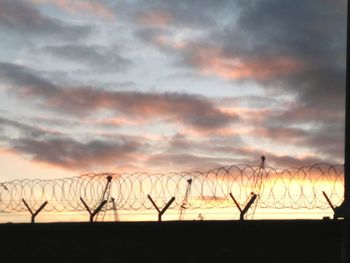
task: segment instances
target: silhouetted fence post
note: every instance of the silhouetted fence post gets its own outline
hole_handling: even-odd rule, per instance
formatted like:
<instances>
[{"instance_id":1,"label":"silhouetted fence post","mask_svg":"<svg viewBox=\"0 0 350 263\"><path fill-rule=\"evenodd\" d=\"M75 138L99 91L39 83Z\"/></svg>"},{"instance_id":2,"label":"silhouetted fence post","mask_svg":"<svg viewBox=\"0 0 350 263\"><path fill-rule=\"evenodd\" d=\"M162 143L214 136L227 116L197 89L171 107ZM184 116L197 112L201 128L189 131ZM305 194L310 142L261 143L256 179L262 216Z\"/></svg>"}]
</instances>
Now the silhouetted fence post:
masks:
<instances>
[{"instance_id":1,"label":"silhouetted fence post","mask_svg":"<svg viewBox=\"0 0 350 263\"><path fill-rule=\"evenodd\" d=\"M119 219L117 208L115 202L115 200L112 196L111 198L112 208L114 213L114 217L116 222L120 220Z\"/></svg>"},{"instance_id":2,"label":"silhouetted fence post","mask_svg":"<svg viewBox=\"0 0 350 263\"><path fill-rule=\"evenodd\" d=\"M47 205L48 201L46 201L33 213L32 209L29 206L26 201L22 198L22 201L30 213L31 215L31 223L35 223L35 218L46 205Z\"/></svg>"},{"instance_id":3,"label":"silhouetted fence post","mask_svg":"<svg viewBox=\"0 0 350 263\"><path fill-rule=\"evenodd\" d=\"M187 210L188 202L188 198L190 194L191 191L192 179L188 179L187 182L187 186L184 198L182 203L180 207L180 210L179 221L183 220L185 212L186 208Z\"/></svg>"},{"instance_id":4,"label":"silhouetted fence post","mask_svg":"<svg viewBox=\"0 0 350 263\"><path fill-rule=\"evenodd\" d=\"M93 220L96 214L100 213L99 212L102 208L107 202L107 200L103 200L97 208L92 212L86 203L81 196L80 199L83 204L88 212L90 216L89 218L89 222L93 222Z\"/></svg>"},{"instance_id":5,"label":"silhouetted fence post","mask_svg":"<svg viewBox=\"0 0 350 263\"><path fill-rule=\"evenodd\" d=\"M150 195L147 195L148 198L156 209L158 213L158 222L161 222L162 220L162 216L170 206L175 200L175 197L172 197L161 211L159 208L153 200Z\"/></svg>"},{"instance_id":6,"label":"silhouetted fence post","mask_svg":"<svg viewBox=\"0 0 350 263\"><path fill-rule=\"evenodd\" d=\"M237 201L232 194L233 193L229 193L229 194L231 198L232 199L239 210L240 212L240 221L242 221L244 220L244 216L247 212L256 199L257 197L257 195L256 194L252 192L251 194L252 196L244 208L242 209Z\"/></svg>"},{"instance_id":7,"label":"silhouetted fence post","mask_svg":"<svg viewBox=\"0 0 350 263\"><path fill-rule=\"evenodd\" d=\"M102 220L103 222L104 218L106 212L108 208L108 203L110 202L111 184L113 177L110 175L106 177L107 181L105 188L101 197L100 202L103 202L103 200L106 200L107 206L106 204L106 209L105 209L103 214L102 216ZM95 221L99 220L98 219L99 213L102 209L103 205L100 210L96 213Z\"/></svg>"},{"instance_id":8,"label":"silhouetted fence post","mask_svg":"<svg viewBox=\"0 0 350 263\"><path fill-rule=\"evenodd\" d=\"M332 203L331 201L327 195L323 190L322 192L327 202L333 211L334 212L333 216L333 219L338 219L337 213L334 213L336 212L336 208L335 207Z\"/></svg>"}]
</instances>

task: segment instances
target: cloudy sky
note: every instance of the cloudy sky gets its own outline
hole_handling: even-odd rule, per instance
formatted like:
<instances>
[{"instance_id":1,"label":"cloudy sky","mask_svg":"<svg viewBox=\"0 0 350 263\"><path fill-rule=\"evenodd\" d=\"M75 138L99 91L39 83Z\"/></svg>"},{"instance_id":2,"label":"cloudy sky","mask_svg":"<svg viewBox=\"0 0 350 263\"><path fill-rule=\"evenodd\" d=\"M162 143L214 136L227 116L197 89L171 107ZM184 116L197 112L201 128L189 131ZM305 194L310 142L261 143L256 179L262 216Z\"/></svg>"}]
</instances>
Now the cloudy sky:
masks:
<instances>
[{"instance_id":1,"label":"cloudy sky","mask_svg":"<svg viewBox=\"0 0 350 263\"><path fill-rule=\"evenodd\" d=\"M112 171L116 172L141 170L150 171L199 170L240 163L259 164L260 156L264 153L270 166L297 166L318 162L343 163L345 74L346 0L296 0L292 1L270 0L127 0L123 1L99 0L0 0L0 162L3 179L37 177L63 177L88 172Z\"/></svg>"}]
</instances>

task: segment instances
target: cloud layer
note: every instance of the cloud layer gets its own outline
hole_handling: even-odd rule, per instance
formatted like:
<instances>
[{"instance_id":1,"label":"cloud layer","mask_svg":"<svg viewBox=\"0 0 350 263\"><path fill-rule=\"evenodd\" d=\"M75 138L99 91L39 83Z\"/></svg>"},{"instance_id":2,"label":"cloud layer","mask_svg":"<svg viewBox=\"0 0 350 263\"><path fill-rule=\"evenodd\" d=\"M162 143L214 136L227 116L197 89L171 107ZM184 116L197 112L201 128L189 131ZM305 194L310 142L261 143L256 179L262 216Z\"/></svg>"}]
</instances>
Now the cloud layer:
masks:
<instances>
[{"instance_id":1,"label":"cloud layer","mask_svg":"<svg viewBox=\"0 0 350 263\"><path fill-rule=\"evenodd\" d=\"M342 0L328 1L297 0L290 2L276 0L196 1L132 1L10 0L1 0L0 5L0 36L3 41L0 53L0 97L3 103L0 109L0 147L36 162L78 171L122 167L131 169L168 170L201 169L236 163L259 164L261 154L267 155L268 164L278 166L297 166L313 162L343 163L344 146L345 43L346 37L346 2Z\"/></svg>"}]
</instances>

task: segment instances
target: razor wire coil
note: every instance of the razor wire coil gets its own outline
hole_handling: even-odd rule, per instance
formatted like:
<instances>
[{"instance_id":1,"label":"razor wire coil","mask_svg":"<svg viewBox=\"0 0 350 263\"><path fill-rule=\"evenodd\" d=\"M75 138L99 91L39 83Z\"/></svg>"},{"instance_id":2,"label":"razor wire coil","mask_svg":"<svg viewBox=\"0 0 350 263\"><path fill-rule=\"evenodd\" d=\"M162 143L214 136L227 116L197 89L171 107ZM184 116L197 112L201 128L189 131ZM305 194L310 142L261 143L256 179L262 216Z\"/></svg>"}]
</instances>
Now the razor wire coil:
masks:
<instances>
[{"instance_id":1,"label":"razor wire coil","mask_svg":"<svg viewBox=\"0 0 350 263\"><path fill-rule=\"evenodd\" d=\"M81 196L90 207L97 207L102 199L107 182L107 177L111 176L109 197L113 197L115 206L119 210L146 210L155 208L147 197L149 194L159 207L164 206L172 196L176 198L169 209L175 209L180 207L186 191L187 180L192 179L192 186L191 193L188 199L188 209L203 209L232 207L233 203L228 194L232 193L240 204L244 205L252 192L258 194L257 208L290 209L325 209L330 208L321 192L325 191L334 205L339 205L343 199L344 170L343 165L315 164L314 165L288 169L278 169L271 167L265 167L245 165L236 165L204 171L191 172L149 173L142 172L132 173L90 173L75 177L49 180L16 180L0 183L0 212L22 212L27 210L22 201L23 198L31 207L39 207L43 202L49 201L43 211L52 212L84 211L85 208L80 200Z\"/></svg>"}]
</instances>

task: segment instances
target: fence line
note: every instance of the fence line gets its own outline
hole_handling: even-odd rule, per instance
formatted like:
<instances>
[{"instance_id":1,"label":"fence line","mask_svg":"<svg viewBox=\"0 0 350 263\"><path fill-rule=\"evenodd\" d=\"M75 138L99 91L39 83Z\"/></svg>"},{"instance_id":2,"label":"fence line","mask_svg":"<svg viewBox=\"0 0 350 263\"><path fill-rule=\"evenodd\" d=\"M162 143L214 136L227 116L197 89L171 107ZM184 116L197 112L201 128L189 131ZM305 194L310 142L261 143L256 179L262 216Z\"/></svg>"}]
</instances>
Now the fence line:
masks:
<instances>
[{"instance_id":1,"label":"fence line","mask_svg":"<svg viewBox=\"0 0 350 263\"><path fill-rule=\"evenodd\" d=\"M258 195L256 207L261 208L284 209L328 209L329 205L321 192L325 191L334 205L339 205L343 199L343 186L344 182L343 165L315 164L314 165L288 169L278 169L270 167L243 165L235 165L228 167L222 167L206 171L170 173L156 173L152 174L140 172L131 174L103 173L98 174L92 173L75 177L49 180L17 180L0 183L0 212L22 212L28 210L21 200L25 199L29 206L36 207L47 201L47 205L42 210L48 212L62 212L85 211L85 207L80 200L83 198L88 206L97 208L105 197L113 198L113 204L109 201L103 209L108 210L116 209L121 210L150 210L155 208L148 198L148 194L159 207L164 207L171 198L176 197L168 209L180 209L185 196L189 178L192 180L191 190L187 199L187 209L199 209L232 207L233 203L230 197L230 192L243 208L252 192Z\"/></svg>"}]
</instances>

